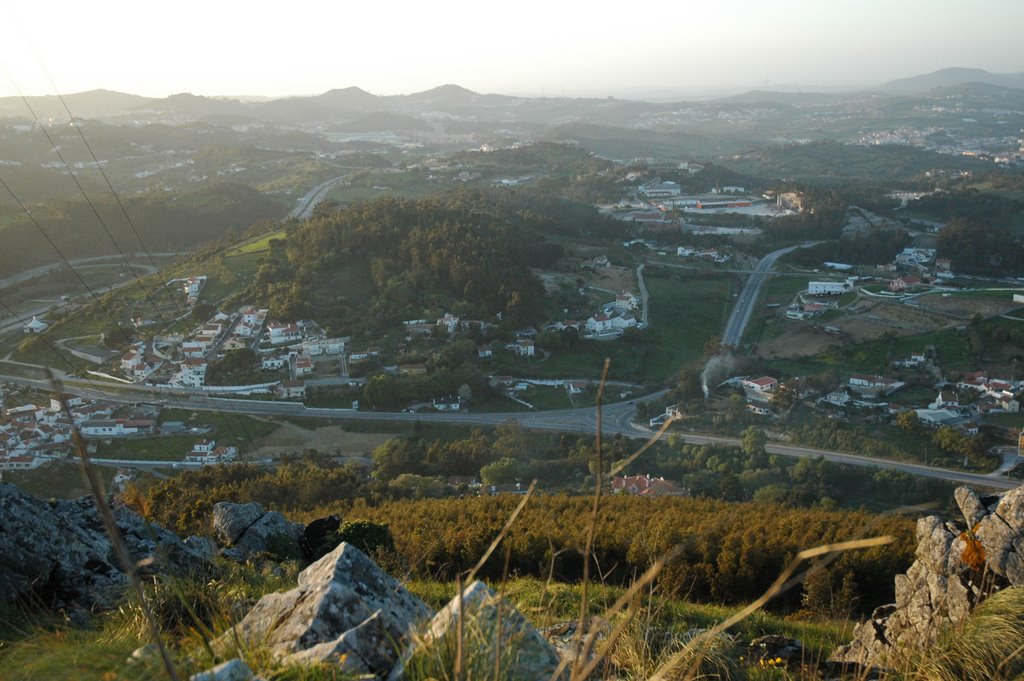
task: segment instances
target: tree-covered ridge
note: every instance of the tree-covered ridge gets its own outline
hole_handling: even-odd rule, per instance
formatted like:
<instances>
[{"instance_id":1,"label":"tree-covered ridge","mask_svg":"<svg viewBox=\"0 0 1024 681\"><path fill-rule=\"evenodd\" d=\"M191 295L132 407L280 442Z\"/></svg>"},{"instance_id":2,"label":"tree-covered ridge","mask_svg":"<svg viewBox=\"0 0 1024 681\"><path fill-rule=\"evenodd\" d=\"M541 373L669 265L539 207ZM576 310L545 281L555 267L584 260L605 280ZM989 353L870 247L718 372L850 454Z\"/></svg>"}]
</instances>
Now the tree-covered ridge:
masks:
<instances>
[{"instance_id":1,"label":"tree-covered ridge","mask_svg":"<svg viewBox=\"0 0 1024 681\"><path fill-rule=\"evenodd\" d=\"M197 244L213 242L232 232L239 233L258 222L281 217L285 211L280 203L249 187L235 184L218 184L193 192L170 196L154 193L121 199L125 210L132 220L130 224L112 196L93 197L91 206L82 199L63 199L26 207L46 236L18 208L7 206L0 211L0 235L5 246L0 251L0 276L59 261L60 257L48 243L47 238L69 259L118 253L111 239L126 253L185 251L194 249ZM103 220L102 225L93 211L93 206Z\"/></svg>"},{"instance_id":2,"label":"tree-covered ridge","mask_svg":"<svg viewBox=\"0 0 1024 681\"><path fill-rule=\"evenodd\" d=\"M544 289L530 269L551 266L562 254L562 247L546 242L544 234L585 230L589 218L599 222L593 210L573 216L573 210L553 211L552 201L528 202L511 195L499 199L497 195L466 191L415 200L384 198L319 216L290 230L285 240L276 242L257 273L254 296L269 305L274 316L301 317L313 311L307 308L319 285L330 271L346 267L365 268L364 275L370 287L369 305L359 307L382 320L406 319L441 310L488 319L499 313L513 325L537 320L542 310ZM317 295L317 317L331 322L345 322L345 308Z\"/></svg>"}]
</instances>

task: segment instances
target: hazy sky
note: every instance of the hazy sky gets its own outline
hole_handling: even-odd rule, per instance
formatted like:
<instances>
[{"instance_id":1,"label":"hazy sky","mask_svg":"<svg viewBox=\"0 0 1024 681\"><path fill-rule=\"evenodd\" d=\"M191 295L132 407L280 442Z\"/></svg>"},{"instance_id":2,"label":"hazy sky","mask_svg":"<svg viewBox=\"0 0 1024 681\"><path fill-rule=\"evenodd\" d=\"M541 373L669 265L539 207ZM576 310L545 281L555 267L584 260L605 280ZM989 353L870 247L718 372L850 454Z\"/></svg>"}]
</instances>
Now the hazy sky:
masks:
<instances>
[{"instance_id":1,"label":"hazy sky","mask_svg":"<svg viewBox=\"0 0 1024 681\"><path fill-rule=\"evenodd\" d=\"M218 0L163 2L109 0L32 2L0 0L0 64L12 77L0 71L0 96L17 94L11 78L25 94L53 94L44 67L62 93L102 88L153 96L184 92L209 95L265 95L312 94L353 84L377 94L409 93L452 82L477 91L537 95L652 95L790 84L809 88L867 85L953 66L979 67L996 72L1024 72L1024 0L820 0L585 2L554 0L470 0L398 1L334 0L281 2Z\"/></svg>"}]
</instances>

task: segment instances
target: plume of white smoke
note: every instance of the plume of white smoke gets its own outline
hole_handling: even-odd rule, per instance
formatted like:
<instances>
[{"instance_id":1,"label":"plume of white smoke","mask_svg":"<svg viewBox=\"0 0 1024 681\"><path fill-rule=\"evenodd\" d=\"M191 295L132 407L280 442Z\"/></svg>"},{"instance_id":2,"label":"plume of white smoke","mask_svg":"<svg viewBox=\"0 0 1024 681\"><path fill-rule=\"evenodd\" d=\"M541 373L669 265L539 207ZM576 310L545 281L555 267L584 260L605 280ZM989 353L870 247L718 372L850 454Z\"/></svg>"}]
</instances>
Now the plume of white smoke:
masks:
<instances>
[{"instance_id":1,"label":"plume of white smoke","mask_svg":"<svg viewBox=\"0 0 1024 681\"><path fill-rule=\"evenodd\" d=\"M735 360L731 353L724 352L710 358L704 368L701 375L702 389L704 394L705 400L709 398L711 386L716 386L724 380L729 377L735 365Z\"/></svg>"}]
</instances>

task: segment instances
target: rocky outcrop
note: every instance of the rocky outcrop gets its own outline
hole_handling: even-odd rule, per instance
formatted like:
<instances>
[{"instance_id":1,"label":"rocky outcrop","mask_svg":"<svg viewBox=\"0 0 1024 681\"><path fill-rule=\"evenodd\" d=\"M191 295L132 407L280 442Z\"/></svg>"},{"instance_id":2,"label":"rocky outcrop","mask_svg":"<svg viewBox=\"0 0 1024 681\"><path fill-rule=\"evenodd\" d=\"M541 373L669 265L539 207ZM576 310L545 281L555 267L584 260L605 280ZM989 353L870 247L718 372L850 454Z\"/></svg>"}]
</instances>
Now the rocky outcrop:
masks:
<instances>
[{"instance_id":1,"label":"rocky outcrop","mask_svg":"<svg viewBox=\"0 0 1024 681\"><path fill-rule=\"evenodd\" d=\"M455 648L456 628L461 617L465 650L472 651L464 655L469 677L475 676L472 667L477 660L481 666L475 671L483 677L493 670L496 656L504 678L517 679L538 679L569 678L568 667L556 678L561 659L560 655L530 622L513 606L479 580L465 588L460 598L456 597L443 608L417 636L389 677L390 681L396 681L402 677L405 665L418 656L426 657L423 663L429 670L431 663L439 665L442 671L450 663L449 656Z\"/></svg>"},{"instance_id":2,"label":"rocky outcrop","mask_svg":"<svg viewBox=\"0 0 1024 681\"><path fill-rule=\"evenodd\" d=\"M213 527L215 535L227 548L222 551L222 555L237 561L243 561L253 554L266 553L298 553L298 542L303 530L302 526L291 522L278 512L268 512L258 503L239 504L230 502L218 502L213 508Z\"/></svg>"},{"instance_id":3,"label":"rocky outcrop","mask_svg":"<svg viewBox=\"0 0 1024 681\"><path fill-rule=\"evenodd\" d=\"M265 645L277 658L297 662L345 660L347 670L356 673L387 674L410 639L415 626L431 617L432 611L355 547L344 543L300 573L297 587L291 591L264 596L239 624L217 639L214 647L223 650Z\"/></svg>"},{"instance_id":4,"label":"rocky outcrop","mask_svg":"<svg viewBox=\"0 0 1024 681\"><path fill-rule=\"evenodd\" d=\"M29 495L12 484L0 484L0 599L23 597L54 608L89 608L111 604L128 580L91 498L47 502ZM130 509L114 504L115 522L131 558L144 573L171 572L182 576L211 568L208 559L187 546L174 534L145 520Z\"/></svg>"},{"instance_id":5,"label":"rocky outcrop","mask_svg":"<svg viewBox=\"0 0 1024 681\"><path fill-rule=\"evenodd\" d=\"M935 642L942 629L963 623L987 595L1006 586L1024 584L1024 486L1001 496L980 496L969 488L960 487L954 495L964 521L947 522L935 516L924 517L917 523L915 560L907 572L894 578L896 602L876 609L871 618L857 627L852 642L839 648L833 656L833 661L885 668L911 651L920 650Z\"/></svg>"}]
</instances>

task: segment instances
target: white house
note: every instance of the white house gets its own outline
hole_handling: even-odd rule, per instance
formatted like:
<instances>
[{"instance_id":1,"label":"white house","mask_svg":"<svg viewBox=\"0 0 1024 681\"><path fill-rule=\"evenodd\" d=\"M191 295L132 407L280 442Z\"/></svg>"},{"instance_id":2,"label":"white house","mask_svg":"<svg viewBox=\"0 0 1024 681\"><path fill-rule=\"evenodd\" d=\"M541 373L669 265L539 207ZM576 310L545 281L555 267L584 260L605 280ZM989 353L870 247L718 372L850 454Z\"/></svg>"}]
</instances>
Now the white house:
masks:
<instances>
[{"instance_id":1,"label":"white house","mask_svg":"<svg viewBox=\"0 0 1024 681\"><path fill-rule=\"evenodd\" d=\"M344 354L347 338L313 338L302 341L302 351L309 356L332 355L339 355Z\"/></svg>"},{"instance_id":2,"label":"white house","mask_svg":"<svg viewBox=\"0 0 1024 681\"><path fill-rule=\"evenodd\" d=\"M762 393L772 392L778 385L778 380L768 376L764 376L754 379L743 379L742 384L745 389L755 392Z\"/></svg>"},{"instance_id":3,"label":"white house","mask_svg":"<svg viewBox=\"0 0 1024 681\"><path fill-rule=\"evenodd\" d=\"M535 343L531 340L520 340L515 343L515 354L521 357L531 357L535 356Z\"/></svg>"},{"instance_id":4,"label":"white house","mask_svg":"<svg viewBox=\"0 0 1024 681\"><path fill-rule=\"evenodd\" d=\"M288 361L286 357L269 357L262 359L260 366L261 370L278 370L286 366Z\"/></svg>"},{"instance_id":5,"label":"white house","mask_svg":"<svg viewBox=\"0 0 1024 681\"><path fill-rule=\"evenodd\" d=\"M271 345L277 345L294 342L302 340L302 335L301 331L297 325L293 323L286 324L280 323L270 323L267 327Z\"/></svg>"},{"instance_id":6,"label":"white house","mask_svg":"<svg viewBox=\"0 0 1024 681\"><path fill-rule=\"evenodd\" d=\"M17 456L0 456L0 470L29 470L37 468L47 461L40 457L29 455L19 455Z\"/></svg>"},{"instance_id":7,"label":"white house","mask_svg":"<svg viewBox=\"0 0 1024 681\"><path fill-rule=\"evenodd\" d=\"M432 402L434 408L438 411L459 411L461 408L461 400L456 396L447 396L440 398L434 398Z\"/></svg>"},{"instance_id":8,"label":"white house","mask_svg":"<svg viewBox=\"0 0 1024 681\"><path fill-rule=\"evenodd\" d=\"M206 465L229 462L237 458L238 451L236 447L230 446L216 446L215 440L210 439L198 440L193 446L193 449L186 455L185 462Z\"/></svg>"},{"instance_id":9,"label":"white house","mask_svg":"<svg viewBox=\"0 0 1024 681\"><path fill-rule=\"evenodd\" d=\"M934 410L947 408L951 407L955 408L960 406L959 399L955 391L949 390L941 390L938 395L937 399L929 405L929 408Z\"/></svg>"},{"instance_id":10,"label":"white house","mask_svg":"<svg viewBox=\"0 0 1024 681\"><path fill-rule=\"evenodd\" d=\"M297 379L299 380L287 380L282 382L275 390L275 396L286 399L293 398L304 398L306 394L305 380Z\"/></svg>"},{"instance_id":11,"label":"white house","mask_svg":"<svg viewBox=\"0 0 1024 681\"><path fill-rule=\"evenodd\" d=\"M640 302L638 298L630 292L625 292L625 291L618 294L613 304L615 308L625 311L633 310L637 308Z\"/></svg>"},{"instance_id":12,"label":"white house","mask_svg":"<svg viewBox=\"0 0 1024 681\"><path fill-rule=\"evenodd\" d=\"M181 364L177 376L177 382L183 385L191 387L202 387L205 383L205 376L208 366L206 359L200 359L186 358Z\"/></svg>"},{"instance_id":13,"label":"white house","mask_svg":"<svg viewBox=\"0 0 1024 681\"><path fill-rule=\"evenodd\" d=\"M445 313L443 317L437 319L436 324L442 327L450 334L454 333L458 330L460 322L460 318L449 313Z\"/></svg>"},{"instance_id":14,"label":"white house","mask_svg":"<svg viewBox=\"0 0 1024 681\"><path fill-rule=\"evenodd\" d=\"M808 294L812 296L819 295L841 295L851 290L851 286L849 282L822 281L810 281L808 284Z\"/></svg>"},{"instance_id":15,"label":"white house","mask_svg":"<svg viewBox=\"0 0 1024 681\"><path fill-rule=\"evenodd\" d=\"M849 386L861 393L868 392L876 393L882 395L888 394L897 390L903 387L904 383L885 377L859 374L853 374L848 382Z\"/></svg>"}]
</instances>

